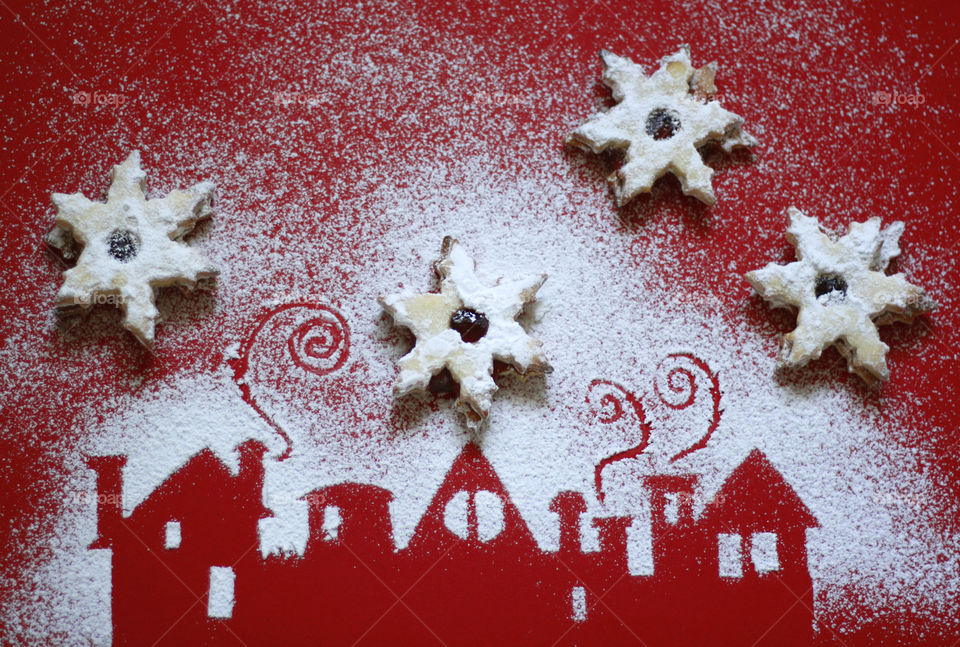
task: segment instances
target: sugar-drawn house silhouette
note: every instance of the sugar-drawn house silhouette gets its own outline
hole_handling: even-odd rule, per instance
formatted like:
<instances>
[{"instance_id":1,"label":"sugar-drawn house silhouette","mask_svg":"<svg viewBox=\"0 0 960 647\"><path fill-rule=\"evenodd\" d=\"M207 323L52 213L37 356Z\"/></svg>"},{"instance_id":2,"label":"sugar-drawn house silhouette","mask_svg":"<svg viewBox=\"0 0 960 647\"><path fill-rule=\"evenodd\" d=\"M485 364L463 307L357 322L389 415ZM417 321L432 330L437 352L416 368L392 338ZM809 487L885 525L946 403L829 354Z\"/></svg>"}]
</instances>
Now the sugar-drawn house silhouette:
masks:
<instances>
[{"instance_id":1,"label":"sugar-drawn house silhouette","mask_svg":"<svg viewBox=\"0 0 960 647\"><path fill-rule=\"evenodd\" d=\"M560 523L560 547L554 552L541 550L495 471L476 444L467 444L440 485L406 548L395 548L390 517L391 492L372 485L344 483L316 490L302 497L308 508L309 536L302 556L261 555L257 528L271 514L262 504L264 446L251 440L239 447L240 468L234 475L207 449L195 456L125 518L119 508L123 456L92 457L88 463L98 473L98 536L91 548L111 548L114 644L379 645L619 645L806 645L813 640L813 593L806 559L805 532L818 522L761 452L754 450L731 474L697 519L693 514L696 475L653 475L644 480L651 501L648 550L653 572L630 573L628 535L633 517L593 518L600 537L600 551L583 551L580 529L586 506L580 493L561 492L550 505Z\"/></svg>"},{"instance_id":2,"label":"sugar-drawn house silhouette","mask_svg":"<svg viewBox=\"0 0 960 647\"><path fill-rule=\"evenodd\" d=\"M112 549L112 613L115 644L195 644L196 635L214 643L220 638L232 639L228 625L210 621L212 615L223 615L222 610L209 607L207 592L212 578L215 583L260 561L257 546L257 519L269 513L261 504L263 444L249 442L239 446L240 468L236 477L208 449L198 454L153 492L126 519L121 515L121 471L125 458L116 456L90 458L89 465L98 472L98 537L90 547Z\"/></svg>"}]
</instances>

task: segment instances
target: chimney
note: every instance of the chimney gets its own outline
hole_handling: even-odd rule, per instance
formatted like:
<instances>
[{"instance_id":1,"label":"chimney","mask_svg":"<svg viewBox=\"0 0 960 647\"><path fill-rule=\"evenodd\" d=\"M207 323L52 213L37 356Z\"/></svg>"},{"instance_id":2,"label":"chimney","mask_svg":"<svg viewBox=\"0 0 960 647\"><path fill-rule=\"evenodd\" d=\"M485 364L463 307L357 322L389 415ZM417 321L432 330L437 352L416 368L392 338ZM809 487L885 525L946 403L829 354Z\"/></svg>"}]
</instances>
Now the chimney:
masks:
<instances>
[{"instance_id":1,"label":"chimney","mask_svg":"<svg viewBox=\"0 0 960 647\"><path fill-rule=\"evenodd\" d=\"M308 555L311 550L333 545L347 545L352 550L371 558L391 555L394 549L391 519L389 507L393 496L390 492L377 486L353 483L341 483L309 493L300 499L307 501L309 508L308 515L310 531L307 549ZM325 526L332 518L336 523L336 530L332 535ZM327 508L335 508L328 517Z\"/></svg>"},{"instance_id":2,"label":"chimney","mask_svg":"<svg viewBox=\"0 0 960 647\"><path fill-rule=\"evenodd\" d=\"M96 495L97 507L97 538L88 548L93 549L110 548L122 518L122 471L126 461L126 456L92 456L87 458L87 465L97 473Z\"/></svg>"},{"instance_id":3,"label":"chimney","mask_svg":"<svg viewBox=\"0 0 960 647\"><path fill-rule=\"evenodd\" d=\"M647 477L643 480L650 494L652 555L655 572L661 577L672 579L695 577L701 573L700 558L711 550L705 542L707 537L693 524L693 493L697 478L693 475L657 475Z\"/></svg>"},{"instance_id":4,"label":"chimney","mask_svg":"<svg viewBox=\"0 0 960 647\"><path fill-rule=\"evenodd\" d=\"M693 475L656 475L645 477L644 483L650 494L650 505L652 525L654 533L661 529L689 527L693 522L693 494L697 476Z\"/></svg>"},{"instance_id":5,"label":"chimney","mask_svg":"<svg viewBox=\"0 0 960 647\"><path fill-rule=\"evenodd\" d=\"M573 491L565 491L557 494L551 503L550 510L558 515L560 527L559 548L561 554L581 553L580 518L587 508L582 493Z\"/></svg>"},{"instance_id":6,"label":"chimney","mask_svg":"<svg viewBox=\"0 0 960 647\"><path fill-rule=\"evenodd\" d=\"M236 447L239 454L239 470L237 480L240 498L245 501L250 511L254 511L257 518L270 516L270 511L263 505L263 497L264 471L263 458L267 451L267 447L259 441L249 440Z\"/></svg>"}]
</instances>

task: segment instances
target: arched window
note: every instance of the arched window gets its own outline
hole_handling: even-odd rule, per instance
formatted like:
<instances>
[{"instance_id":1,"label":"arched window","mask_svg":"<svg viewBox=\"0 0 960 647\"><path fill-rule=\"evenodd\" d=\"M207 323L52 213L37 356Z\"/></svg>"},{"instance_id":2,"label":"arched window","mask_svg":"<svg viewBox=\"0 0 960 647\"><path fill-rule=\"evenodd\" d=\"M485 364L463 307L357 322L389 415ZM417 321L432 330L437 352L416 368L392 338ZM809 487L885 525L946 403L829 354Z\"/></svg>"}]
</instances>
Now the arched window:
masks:
<instances>
[{"instance_id":1,"label":"arched window","mask_svg":"<svg viewBox=\"0 0 960 647\"><path fill-rule=\"evenodd\" d=\"M748 542L749 556L753 571L761 575L779 570L780 567L777 548L777 534L772 532L757 532L750 534ZM719 575L723 577L731 577L738 578L744 576L745 538L740 534L719 533L718 538L718 553Z\"/></svg>"},{"instance_id":2,"label":"arched window","mask_svg":"<svg viewBox=\"0 0 960 647\"><path fill-rule=\"evenodd\" d=\"M504 525L504 511L502 498L495 493L485 490L470 492L462 490L451 496L444 509L444 524L453 534L463 539L475 538L482 542L490 541L503 531Z\"/></svg>"}]
</instances>

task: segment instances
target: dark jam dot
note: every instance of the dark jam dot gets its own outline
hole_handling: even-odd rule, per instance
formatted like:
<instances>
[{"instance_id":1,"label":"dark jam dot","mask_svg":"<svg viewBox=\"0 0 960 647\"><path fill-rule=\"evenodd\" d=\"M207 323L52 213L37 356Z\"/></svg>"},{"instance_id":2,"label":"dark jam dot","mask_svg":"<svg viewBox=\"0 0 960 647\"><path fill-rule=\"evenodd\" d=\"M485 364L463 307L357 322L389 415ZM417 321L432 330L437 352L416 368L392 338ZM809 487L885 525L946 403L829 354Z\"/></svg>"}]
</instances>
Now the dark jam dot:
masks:
<instances>
[{"instance_id":1,"label":"dark jam dot","mask_svg":"<svg viewBox=\"0 0 960 647\"><path fill-rule=\"evenodd\" d=\"M428 387L429 392L442 397L450 396L455 397L459 395L460 387L448 369L444 368L438 373L432 376L429 382Z\"/></svg>"},{"instance_id":2,"label":"dark jam dot","mask_svg":"<svg viewBox=\"0 0 960 647\"><path fill-rule=\"evenodd\" d=\"M108 240L108 253L116 260L122 262L128 262L136 256L139 250L139 242L135 234L128 230L122 230L118 229L111 234Z\"/></svg>"},{"instance_id":3,"label":"dark jam dot","mask_svg":"<svg viewBox=\"0 0 960 647\"><path fill-rule=\"evenodd\" d=\"M471 309L460 308L451 316L450 327L459 333L463 341L469 343L473 343L478 341L487 333L489 326L488 320L484 314Z\"/></svg>"},{"instance_id":4,"label":"dark jam dot","mask_svg":"<svg viewBox=\"0 0 960 647\"><path fill-rule=\"evenodd\" d=\"M830 275L826 275L818 277L815 287L815 294L818 298L825 295L835 292L839 293L841 296L845 295L847 288L847 284L841 277Z\"/></svg>"},{"instance_id":5,"label":"dark jam dot","mask_svg":"<svg viewBox=\"0 0 960 647\"><path fill-rule=\"evenodd\" d=\"M674 136L680 128L680 120L676 114L663 108L659 108L652 111L648 116L645 127L646 133L656 140L668 139Z\"/></svg>"}]
</instances>

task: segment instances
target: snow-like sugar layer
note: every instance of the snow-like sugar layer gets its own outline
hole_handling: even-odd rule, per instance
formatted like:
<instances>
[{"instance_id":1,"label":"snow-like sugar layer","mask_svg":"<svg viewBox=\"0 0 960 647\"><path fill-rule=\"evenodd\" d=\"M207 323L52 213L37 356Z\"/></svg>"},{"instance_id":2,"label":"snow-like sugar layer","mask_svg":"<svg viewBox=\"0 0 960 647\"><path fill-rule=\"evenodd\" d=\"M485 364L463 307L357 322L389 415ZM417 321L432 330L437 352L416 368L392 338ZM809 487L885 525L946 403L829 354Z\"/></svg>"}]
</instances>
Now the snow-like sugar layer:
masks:
<instances>
[{"instance_id":1,"label":"snow-like sugar layer","mask_svg":"<svg viewBox=\"0 0 960 647\"><path fill-rule=\"evenodd\" d=\"M392 339L373 298L400 284L422 290L444 234L460 235L483 268L550 273L529 329L542 340L556 372L540 383L505 385L495 400L485 450L543 547L555 546L554 520L543 504L558 487L591 491L592 464L611 449L629 447L630 428L613 437L588 414L574 415L590 377L610 377L649 395L656 364L668 349L693 350L720 372L726 413L709 447L686 460L686 467L704 473L700 505L753 445L763 449L822 523L808 540L818 619L835 628L855 627L870 615L908 611L944 617L957 614L957 542L939 531L938 518L956 518L955 506L922 472L928 458L896 444L925 422L909 407L876 411L813 367L817 386L777 385L772 377L772 337L737 320L723 321L715 296L671 284L679 264L707 261L684 244L690 232L674 213L652 213L632 250L614 224L604 185L576 180L555 147L588 111L598 69L574 47L533 50L507 32L482 39L447 35L418 61L403 56L433 35L422 19L397 6L400 28L338 35L298 61L304 78L344 94L312 111L276 109L270 93L300 88L283 72L271 37L241 49L236 65L258 71L255 82L241 77L226 90L212 85L195 113L182 104L172 111L150 75L129 85L137 99L116 110L118 118L157 126L157 130L107 123L75 134L61 165L79 172L63 180L96 190L126 151L139 146L151 171L162 158L169 170L150 174L157 193L209 179L219 187L215 232L193 243L222 271L215 309L224 327L211 332L200 319L160 331L161 353L208 339L233 354L252 316L270 302L317 299L336 304L353 327L353 361L370 387L357 393L382 421L401 348ZM720 57L724 103L745 116L764 144L753 166L716 177L724 196L779 187L799 206L841 227L892 197L915 218L935 219L946 241L954 222L921 209L915 182L873 161L831 165L829 153L815 159L793 140L796 124L821 123L822 107L793 81L816 73L824 86L847 87L866 96L877 87L907 87L926 67L872 66L874 53L856 40L863 24L848 9L764 11L748 22L729 15L747 9L696 2L682 9L730 52ZM330 481L352 479L396 486L397 541L402 544L466 437L450 409L431 413L417 400L403 414L414 423L400 428L371 424L365 438L332 443L349 451L342 461L314 431L316 422L286 410L285 425L295 440L295 454L285 463L268 462L267 496L285 521L284 500ZM227 374L189 375L159 383L135 373L115 385L117 397L85 404L81 447L66 441L61 452L68 473L53 486L66 493L94 493L94 476L81 459L84 451L132 452L133 465L155 458L166 467L133 475L127 488L146 493L197 448L178 437L179 415L164 417L185 401L203 403L210 419L230 420L236 436L201 439L221 448L264 431L261 423L243 413ZM65 645L109 642L108 557L86 548L95 533L95 504L89 496L70 497L49 533L21 533L39 543L40 560L26 565L1 610L6 627L39 643L54 635ZM415 127L439 126L457 134L436 147L438 164L412 167L394 156L393 142L353 140L341 133L398 85L411 97L425 98L396 117ZM46 307L20 303L19 317L1 353L22 379L43 383L52 372L83 380L104 349L89 347L68 362L35 363L43 351L37 329L53 320ZM932 295L952 298L950 250L933 242L908 248L899 268L923 272ZM866 100L845 106L831 138L871 136L891 144L889 164L896 164L901 136L887 133ZM48 261L28 245L8 250L25 274L51 277L36 299L51 304L58 285ZM654 435L653 451L668 456L674 434L687 433L706 419L703 411L667 421L648 397L651 420L672 433ZM302 175L323 165L331 149L347 155L360 148L364 156L355 173L325 176L322 187ZM629 465L616 465L605 472L611 509L632 509L640 505L627 487ZM602 43L651 66L657 45L626 30ZM553 7L531 3L531 27L565 34L569 26ZM226 30L210 30L209 37L225 47L258 18L239 10ZM165 403L148 428L164 441L137 455L144 413L156 401ZM740 82L759 59L783 69L760 89ZM766 228L751 232L754 247L774 254L784 246L782 229ZM568 72L564 86L539 84L538 68L546 62ZM932 64L944 49L920 41L915 21L906 20L922 54L910 58ZM517 117L482 118L491 103L517 100ZM72 127L59 102L51 105L50 133ZM276 545L295 551L303 536L280 525ZM308 240L290 232L328 215L320 234ZM263 105L231 123L237 95ZM335 434L351 417L333 408L325 413ZM105 335L118 333L116 321L102 317L89 323ZM927 105L931 124L949 120L948 106ZM489 52L509 52L516 69L501 71ZM517 157L525 160L520 174L490 171ZM316 139L304 139L305 123L329 125ZM846 66L822 65L835 48L845 54ZM912 347L935 363L937 355L923 339ZM741 204L745 225L757 216L755 204ZM51 75L47 80L67 96L76 90ZM357 54L373 42L383 46L379 57ZM228 134L199 138L214 121ZM694 54L718 47L692 39ZM35 163L47 156L47 143L38 141ZM949 174L933 175L930 186L950 182ZM344 239L358 243L358 254L344 248ZM450 87L442 73L468 87ZM519 108L536 106L533 120Z\"/></svg>"}]
</instances>

